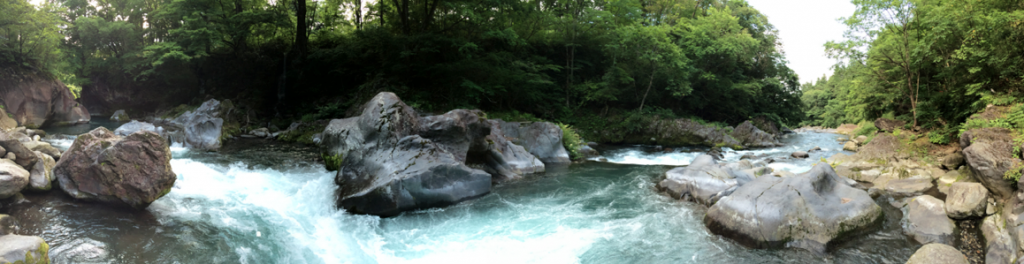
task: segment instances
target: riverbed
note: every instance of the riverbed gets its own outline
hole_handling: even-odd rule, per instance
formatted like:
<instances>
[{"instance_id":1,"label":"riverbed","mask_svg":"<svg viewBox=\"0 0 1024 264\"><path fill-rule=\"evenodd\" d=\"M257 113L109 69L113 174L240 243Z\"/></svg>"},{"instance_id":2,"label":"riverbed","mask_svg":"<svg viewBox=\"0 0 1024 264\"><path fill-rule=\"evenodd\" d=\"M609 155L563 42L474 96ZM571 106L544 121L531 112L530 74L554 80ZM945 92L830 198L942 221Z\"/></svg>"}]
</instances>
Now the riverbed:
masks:
<instances>
[{"instance_id":1,"label":"riverbed","mask_svg":"<svg viewBox=\"0 0 1024 264\"><path fill-rule=\"evenodd\" d=\"M228 142L222 151L213 153L194 152L175 146L171 163L178 178L171 192L140 212L75 201L58 190L40 194L25 194L27 201L0 209L18 219L21 234L42 236L51 246L50 255L54 263L783 263L903 263L919 246L902 234L899 224L901 213L879 197L879 203L886 211L886 220L880 229L834 245L823 257L801 249L751 249L709 232L703 225L704 207L665 196L654 187L667 169L685 165L705 150L700 148L665 149L652 146L601 146L606 162L592 161L551 168L547 172L497 186L486 196L448 207L409 212L390 218L350 214L335 207L333 174L316 161L316 148L255 139ZM842 151L836 134L803 132L783 138L784 147L754 150L726 150L725 161L734 161L747 154L776 159L770 167L803 173L821 159ZM786 158L794 151L805 151L813 147L821 147L807 159ZM59 148L68 148L72 139L50 139Z\"/></svg>"}]
</instances>

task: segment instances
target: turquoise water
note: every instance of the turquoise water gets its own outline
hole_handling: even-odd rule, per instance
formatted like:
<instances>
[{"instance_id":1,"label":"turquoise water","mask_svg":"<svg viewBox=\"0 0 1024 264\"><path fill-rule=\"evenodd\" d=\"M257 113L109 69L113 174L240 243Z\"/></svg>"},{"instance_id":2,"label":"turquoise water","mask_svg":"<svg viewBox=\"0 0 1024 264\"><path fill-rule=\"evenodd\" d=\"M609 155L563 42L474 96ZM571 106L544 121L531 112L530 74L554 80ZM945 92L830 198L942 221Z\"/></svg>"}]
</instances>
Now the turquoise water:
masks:
<instances>
[{"instance_id":1,"label":"turquoise water","mask_svg":"<svg viewBox=\"0 0 1024 264\"><path fill-rule=\"evenodd\" d=\"M901 234L898 221L900 211L887 208L887 220L883 229L836 245L825 257L797 249L766 250L745 248L729 240L709 233L703 224L704 207L666 197L656 191L655 184L670 165L640 165L627 163L688 163L696 153L655 151L643 146L620 147L605 151L610 163L591 162L550 169L546 173L495 187L491 194L449 207L410 212L391 218L349 214L335 209L333 175L314 162L315 149L258 140L231 142L220 153L194 153L174 147L173 170L179 175L174 190L141 213L73 201L60 191L25 195L30 202L6 206L1 210L20 219L20 233L41 236L51 244L51 256L55 263L782 263L903 263L917 247ZM780 160L775 167L796 170L807 168L819 157L840 151L833 134L806 133L787 139L788 147L726 154L727 159L735 159L744 154L760 154L780 157L815 144L826 150L807 160ZM66 140L54 142L59 146L71 144Z\"/></svg>"}]
</instances>

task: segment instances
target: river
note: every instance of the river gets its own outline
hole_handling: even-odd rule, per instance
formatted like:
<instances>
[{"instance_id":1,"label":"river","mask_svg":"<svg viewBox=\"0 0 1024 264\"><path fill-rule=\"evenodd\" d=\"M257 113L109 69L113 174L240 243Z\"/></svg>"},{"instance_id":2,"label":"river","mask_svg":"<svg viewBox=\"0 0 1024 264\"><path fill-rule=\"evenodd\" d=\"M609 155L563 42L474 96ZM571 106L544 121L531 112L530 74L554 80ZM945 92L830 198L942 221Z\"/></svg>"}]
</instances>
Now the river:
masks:
<instances>
[{"instance_id":1,"label":"river","mask_svg":"<svg viewBox=\"0 0 1024 264\"><path fill-rule=\"evenodd\" d=\"M902 234L899 224L900 212L879 198L887 217L881 229L834 245L826 255L819 256L800 249L750 249L710 233L702 224L706 208L668 197L656 191L655 184L671 167L687 165L702 150L681 148L667 152L648 146L623 146L602 148L607 162L590 161L564 167L548 168L548 172L494 187L491 194L449 207L409 212L390 218L351 214L335 209L333 174L312 160L317 156L314 148L261 140L243 140L230 142L218 153L200 153L173 146L172 168L178 177L173 190L144 211L139 212L74 201L60 191L25 195L28 202L4 206L1 210L19 220L19 234L42 236L51 245L50 256L54 263L783 263L903 263L919 246ZM747 151L727 151L726 160L731 162L746 154L764 155L778 159L771 167L801 173L823 158L842 151L835 134L804 132L784 138L785 147ZM791 152L816 146L823 148L808 159L785 159ZM53 144L63 149L71 145L71 139L50 139ZM96 123L76 131L83 131L99 125L114 126L110 123ZM73 133L66 129L49 133Z\"/></svg>"}]
</instances>

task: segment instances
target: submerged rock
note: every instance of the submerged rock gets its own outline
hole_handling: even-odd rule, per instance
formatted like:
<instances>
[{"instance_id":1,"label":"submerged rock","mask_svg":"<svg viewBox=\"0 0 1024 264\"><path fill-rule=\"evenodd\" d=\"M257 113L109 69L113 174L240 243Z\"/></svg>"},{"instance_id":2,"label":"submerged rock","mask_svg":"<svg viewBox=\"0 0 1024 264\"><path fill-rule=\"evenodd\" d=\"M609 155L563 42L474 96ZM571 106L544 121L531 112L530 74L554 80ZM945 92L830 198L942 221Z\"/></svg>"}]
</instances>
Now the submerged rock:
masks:
<instances>
[{"instance_id":1,"label":"submerged rock","mask_svg":"<svg viewBox=\"0 0 1024 264\"><path fill-rule=\"evenodd\" d=\"M817 253L823 253L827 244L836 239L840 239L862 230L869 229L877 225L881 219L882 210L865 191L851 187L848 182L836 174L830 166L820 162L808 172L784 178L772 177L760 177L738 188L732 194L721 199L708 210L704 222L711 232L731 238L743 244L758 248L786 246L804 248Z\"/></svg>"},{"instance_id":2,"label":"submerged rock","mask_svg":"<svg viewBox=\"0 0 1024 264\"><path fill-rule=\"evenodd\" d=\"M978 183L956 182L951 185L948 196L946 197L945 206L946 212L949 217L953 219L964 219L974 217L981 217L985 215L988 198L988 190L982 185Z\"/></svg>"},{"instance_id":3,"label":"submerged rock","mask_svg":"<svg viewBox=\"0 0 1024 264\"><path fill-rule=\"evenodd\" d=\"M705 205L713 205L720 199L731 194L741 185L754 180L755 175L740 171L753 168L747 160L745 165L722 166L715 161L714 157L707 155L700 155L693 160L689 166L675 168L666 172L666 177L658 184L658 188L664 190L674 198L692 200Z\"/></svg>"},{"instance_id":4,"label":"submerged rock","mask_svg":"<svg viewBox=\"0 0 1024 264\"><path fill-rule=\"evenodd\" d=\"M171 155L167 142L153 131L141 131L122 137L115 135L107 129L100 127L78 137L54 168L54 174L57 178L60 188L76 199L126 205L138 209L144 208L157 199L168 193L173 186L177 177L170 165Z\"/></svg>"},{"instance_id":5,"label":"submerged rock","mask_svg":"<svg viewBox=\"0 0 1024 264\"><path fill-rule=\"evenodd\" d=\"M904 217L902 221L905 233L919 243L924 244L933 243L952 244L955 224L952 220L947 217L943 201L929 195L924 195L911 198L905 209Z\"/></svg>"},{"instance_id":6,"label":"submerged rock","mask_svg":"<svg viewBox=\"0 0 1024 264\"><path fill-rule=\"evenodd\" d=\"M449 151L452 147L444 147L415 133L419 132L418 119L413 110L392 93L385 92L379 94L361 107L362 115L352 118L332 120L323 133L322 146L326 155L340 157L342 161L335 180L338 185L338 204L350 212L386 216L395 215L403 211L448 205L489 193L493 177L484 171L468 167Z\"/></svg>"},{"instance_id":7,"label":"submerged rock","mask_svg":"<svg viewBox=\"0 0 1024 264\"><path fill-rule=\"evenodd\" d=\"M517 145L523 146L527 150L543 162L549 164L564 164L571 163L569 155L562 143L562 130L558 125L548 122L506 122L502 120L495 120L498 124L505 137Z\"/></svg>"},{"instance_id":8,"label":"submerged rock","mask_svg":"<svg viewBox=\"0 0 1024 264\"><path fill-rule=\"evenodd\" d=\"M962 254L959 250L951 246L942 244L933 243L925 245L916 251L905 264L969 264L967 257Z\"/></svg>"},{"instance_id":9,"label":"submerged rock","mask_svg":"<svg viewBox=\"0 0 1024 264\"><path fill-rule=\"evenodd\" d=\"M18 193L29 184L30 172L13 161L6 159L0 159L0 199L6 199Z\"/></svg>"}]
</instances>

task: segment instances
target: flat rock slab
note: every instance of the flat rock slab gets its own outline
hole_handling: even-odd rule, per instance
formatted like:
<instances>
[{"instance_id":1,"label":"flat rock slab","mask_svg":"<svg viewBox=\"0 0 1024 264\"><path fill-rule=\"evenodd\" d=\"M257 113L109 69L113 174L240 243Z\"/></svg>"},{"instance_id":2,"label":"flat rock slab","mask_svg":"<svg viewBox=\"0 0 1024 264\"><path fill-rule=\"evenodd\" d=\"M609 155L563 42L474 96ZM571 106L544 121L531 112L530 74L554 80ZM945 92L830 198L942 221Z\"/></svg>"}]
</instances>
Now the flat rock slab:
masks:
<instances>
[{"instance_id":1,"label":"flat rock slab","mask_svg":"<svg viewBox=\"0 0 1024 264\"><path fill-rule=\"evenodd\" d=\"M957 249L951 246L943 244L928 244L917 250L905 264L967 264L969 263L966 257Z\"/></svg>"},{"instance_id":2,"label":"flat rock slab","mask_svg":"<svg viewBox=\"0 0 1024 264\"><path fill-rule=\"evenodd\" d=\"M730 194L739 186L754 179L753 175L739 171L746 169L751 169L750 163L747 159L736 164L723 166L717 163L713 157L705 154L697 157L686 167L679 167L666 172L666 179L658 184L659 188L664 190L674 198L691 200L708 206L712 205L720 199Z\"/></svg>"},{"instance_id":3,"label":"flat rock slab","mask_svg":"<svg viewBox=\"0 0 1024 264\"><path fill-rule=\"evenodd\" d=\"M974 217L981 217L985 215L988 198L988 190L982 184L978 183L957 182L952 184L945 202L947 216L953 219L964 219Z\"/></svg>"},{"instance_id":4,"label":"flat rock slab","mask_svg":"<svg viewBox=\"0 0 1024 264\"><path fill-rule=\"evenodd\" d=\"M831 241L877 226L881 221L882 210L865 191L852 187L827 164L820 163L805 173L783 178L763 176L743 185L730 195L723 198L711 207L704 218L704 222L711 232L731 238L745 245L761 248L790 247L804 248L817 253L824 253L827 244Z\"/></svg>"},{"instance_id":5,"label":"flat rock slab","mask_svg":"<svg viewBox=\"0 0 1024 264\"><path fill-rule=\"evenodd\" d=\"M931 178L926 178L922 177L918 178L902 179L889 181L884 190L892 196L896 198L909 197L922 195L926 191L934 187L934 185Z\"/></svg>"},{"instance_id":6,"label":"flat rock slab","mask_svg":"<svg viewBox=\"0 0 1024 264\"><path fill-rule=\"evenodd\" d=\"M930 195L924 195L913 197L904 208L905 213L902 222L904 229L904 233L912 238L919 243L924 244L933 243L952 244L955 225L954 221L948 218L945 212L944 202Z\"/></svg>"}]
</instances>

